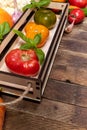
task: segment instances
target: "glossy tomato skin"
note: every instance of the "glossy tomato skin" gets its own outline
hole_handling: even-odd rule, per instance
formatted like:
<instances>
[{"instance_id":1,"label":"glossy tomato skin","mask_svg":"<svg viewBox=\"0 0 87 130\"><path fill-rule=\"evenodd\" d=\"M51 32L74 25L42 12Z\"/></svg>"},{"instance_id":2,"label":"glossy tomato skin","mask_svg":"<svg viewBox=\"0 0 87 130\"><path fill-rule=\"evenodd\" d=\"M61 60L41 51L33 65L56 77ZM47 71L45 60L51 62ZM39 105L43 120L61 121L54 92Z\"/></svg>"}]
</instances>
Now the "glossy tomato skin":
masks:
<instances>
[{"instance_id":1,"label":"glossy tomato skin","mask_svg":"<svg viewBox=\"0 0 87 130\"><path fill-rule=\"evenodd\" d=\"M82 8L85 8L87 5L87 0L68 0L71 6L72 5Z\"/></svg>"},{"instance_id":2,"label":"glossy tomato skin","mask_svg":"<svg viewBox=\"0 0 87 130\"><path fill-rule=\"evenodd\" d=\"M40 66L39 61L38 63L38 59L35 52L32 50L25 50L15 49L13 50L12 50L7 54L5 58L5 62L7 66L12 72L20 75L29 76L33 76L37 74L39 70Z\"/></svg>"},{"instance_id":3,"label":"glossy tomato skin","mask_svg":"<svg viewBox=\"0 0 87 130\"><path fill-rule=\"evenodd\" d=\"M25 27L24 29L26 37L31 38L29 39L34 39L35 35L37 34L41 34L41 42L40 40L39 44L37 44L38 49L39 48L43 46L44 46L44 45L46 42L49 36L49 29L46 27L40 24L36 24L35 22L28 22Z\"/></svg>"},{"instance_id":4,"label":"glossy tomato skin","mask_svg":"<svg viewBox=\"0 0 87 130\"><path fill-rule=\"evenodd\" d=\"M74 24L76 24L80 23L84 20L85 16L84 12L80 9L73 9L70 13L68 17L68 21L71 23L75 20Z\"/></svg>"},{"instance_id":5,"label":"glossy tomato skin","mask_svg":"<svg viewBox=\"0 0 87 130\"><path fill-rule=\"evenodd\" d=\"M40 24L45 26L49 29L53 28L56 23L57 17L56 19L56 14L52 11L49 9L42 8L36 11L34 16L34 20L36 24Z\"/></svg>"}]
</instances>

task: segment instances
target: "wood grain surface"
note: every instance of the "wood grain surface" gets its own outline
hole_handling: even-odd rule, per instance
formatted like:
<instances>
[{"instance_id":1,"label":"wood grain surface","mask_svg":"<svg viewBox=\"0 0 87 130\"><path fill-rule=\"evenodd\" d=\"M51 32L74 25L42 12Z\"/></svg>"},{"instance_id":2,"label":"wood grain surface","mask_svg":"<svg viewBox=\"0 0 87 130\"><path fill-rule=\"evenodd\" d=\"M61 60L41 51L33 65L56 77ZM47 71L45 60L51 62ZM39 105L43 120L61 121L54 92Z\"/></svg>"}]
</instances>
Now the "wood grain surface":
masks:
<instances>
[{"instance_id":1,"label":"wood grain surface","mask_svg":"<svg viewBox=\"0 0 87 130\"><path fill-rule=\"evenodd\" d=\"M16 105L11 106L7 107L6 115L3 130L87 130L87 19L85 19L83 23L80 24L75 26L72 32L69 34L64 33L61 43L54 62L48 81L46 87L41 103L37 103L29 101L24 100L19 103ZM13 97L8 97L10 96L3 95L4 100L7 101L12 100L15 98Z\"/></svg>"}]
</instances>

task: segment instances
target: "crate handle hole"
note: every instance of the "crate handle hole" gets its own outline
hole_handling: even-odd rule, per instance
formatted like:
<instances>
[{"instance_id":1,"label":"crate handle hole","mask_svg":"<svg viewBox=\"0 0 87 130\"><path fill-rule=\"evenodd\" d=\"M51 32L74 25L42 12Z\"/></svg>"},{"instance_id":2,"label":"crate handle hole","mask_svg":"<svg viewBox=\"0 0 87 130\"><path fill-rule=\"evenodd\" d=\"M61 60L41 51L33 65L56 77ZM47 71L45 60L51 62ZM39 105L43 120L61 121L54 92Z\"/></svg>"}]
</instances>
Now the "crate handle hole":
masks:
<instances>
[{"instance_id":1,"label":"crate handle hole","mask_svg":"<svg viewBox=\"0 0 87 130\"><path fill-rule=\"evenodd\" d=\"M33 94L33 91L29 91L29 94Z\"/></svg>"},{"instance_id":2,"label":"crate handle hole","mask_svg":"<svg viewBox=\"0 0 87 130\"><path fill-rule=\"evenodd\" d=\"M35 98L40 100L40 98L38 97Z\"/></svg>"},{"instance_id":3,"label":"crate handle hole","mask_svg":"<svg viewBox=\"0 0 87 130\"><path fill-rule=\"evenodd\" d=\"M36 85L40 85L40 83L38 82L36 82Z\"/></svg>"},{"instance_id":4,"label":"crate handle hole","mask_svg":"<svg viewBox=\"0 0 87 130\"><path fill-rule=\"evenodd\" d=\"M41 88L38 86L36 86L36 89L39 90Z\"/></svg>"}]
</instances>

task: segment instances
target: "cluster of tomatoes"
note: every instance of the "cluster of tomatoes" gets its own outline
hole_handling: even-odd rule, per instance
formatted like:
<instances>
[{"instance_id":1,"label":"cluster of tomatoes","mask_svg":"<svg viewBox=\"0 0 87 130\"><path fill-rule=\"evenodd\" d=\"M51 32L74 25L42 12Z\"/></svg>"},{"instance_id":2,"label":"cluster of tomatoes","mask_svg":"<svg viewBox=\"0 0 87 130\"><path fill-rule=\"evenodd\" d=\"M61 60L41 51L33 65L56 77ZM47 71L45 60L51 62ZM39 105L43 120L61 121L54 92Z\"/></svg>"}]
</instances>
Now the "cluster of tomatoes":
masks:
<instances>
[{"instance_id":1,"label":"cluster of tomatoes","mask_svg":"<svg viewBox=\"0 0 87 130\"><path fill-rule=\"evenodd\" d=\"M85 15L87 12L87 7L86 9L87 5L87 0L68 0L68 1L70 5L70 9L71 9L69 13L68 21L71 23L74 21L74 24L76 24L80 23L84 20L85 16Z\"/></svg>"},{"instance_id":2,"label":"cluster of tomatoes","mask_svg":"<svg viewBox=\"0 0 87 130\"><path fill-rule=\"evenodd\" d=\"M24 28L25 36L22 34L21 34L23 38L23 41L25 38L27 42L29 41L30 43L25 44L26 49L23 50L23 49L18 48L14 49L9 52L8 53L5 58L5 62L10 71L17 74L25 76L34 76L39 73L40 67L40 63L39 59L41 56L42 55L39 55L40 52L41 54L41 51L37 48L41 48L46 42L48 38L49 34L49 30L53 28L56 22L56 14L52 11L48 9L44 8L42 9L40 9L36 11L34 16L34 20L30 22L28 22ZM41 39L39 43L35 46L34 44L33 46L34 42L36 43L38 41L38 37L34 37L38 34L41 34ZM31 48L27 48L27 46L31 46ZM37 54L36 52L38 52L38 54ZM33 45L28 45L31 44ZM39 56L39 58L37 57Z\"/></svg>"},{"instance_id":3,"label":"cluster of tomatoes","mask_svg":"<svg viewBox=\"0 0 87 130\"><path fill-rule=\"evenodd\" d=\"M51 0L55 2L59 2L62 3L60 2L65 3L69 3L69 15L68 19L69 23L73 23L76 24L81 23L84 19L86 15L87 17L87 0Z\"/></svg>"}]
</instances>

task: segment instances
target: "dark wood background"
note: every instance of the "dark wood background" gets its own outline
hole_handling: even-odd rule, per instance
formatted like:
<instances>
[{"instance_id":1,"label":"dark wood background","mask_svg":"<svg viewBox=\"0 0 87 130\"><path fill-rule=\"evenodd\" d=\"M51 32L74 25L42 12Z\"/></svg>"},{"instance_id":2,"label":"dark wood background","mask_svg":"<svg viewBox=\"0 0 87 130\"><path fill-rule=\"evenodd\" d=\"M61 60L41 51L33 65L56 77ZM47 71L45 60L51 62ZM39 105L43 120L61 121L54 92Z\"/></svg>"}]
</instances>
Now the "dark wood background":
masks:
<instances>
[{"instance_id":1,"label":"dark wood background","mask_svg":"<svg viewBox=\"0 0 87 130\"><path fill-rule=\"evenodd\" d=\"M44 94L42 98L42 102L40 103L41 104L28 101L23 100L23 101L16 105L11 106L7 107L6 112L5 120L4 123L3 130L87 130L87 19L85 19L82 24L75 25L73 31L69 34L64 33L62 40L53 65L47 84ZM14 98L4 95L3 96L3 97L5 101L9 101L9 97L11 100Z\"/></svg>"}]
</instances>

